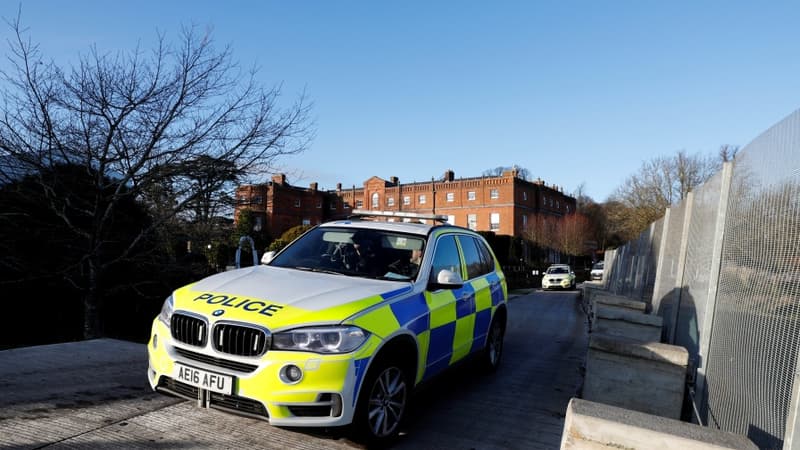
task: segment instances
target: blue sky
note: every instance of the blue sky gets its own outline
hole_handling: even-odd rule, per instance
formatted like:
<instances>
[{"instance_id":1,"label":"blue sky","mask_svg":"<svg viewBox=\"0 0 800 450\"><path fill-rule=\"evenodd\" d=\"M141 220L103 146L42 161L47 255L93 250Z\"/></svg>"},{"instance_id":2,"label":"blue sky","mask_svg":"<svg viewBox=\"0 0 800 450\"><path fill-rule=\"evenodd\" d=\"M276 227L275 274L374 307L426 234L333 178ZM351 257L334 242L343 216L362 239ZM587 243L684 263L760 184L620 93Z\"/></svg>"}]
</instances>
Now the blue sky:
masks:
<instances>
[{"instance_id":1,"label":"blue sky","mask_svg":"<svg viewBox=\"0 0 800 450\"><path fill-rule=\"evenodd\" d=\"M244 66L257 65L263 84L282 83L287 102L304 90L313 102L317 136L307 152L281 161L290 183L303 186L315 181L323 188L359 186L371 176L398 176L402 182L427 181L452 168L458 177L480 176L485 169L516 164L571 193L582 183L594 200L603 201L645 160L683 150L714 155L721 144L744 145L800 106L800 2L564 1L487 2L353 2L138 1L134 2L23 0L21 21L45 54L67 63L94 44L107 51L132 49L138 41L146 48L160 31L175 40L182 25L212 26L216 43L231 45L236 59ZM0 2L0 15L7 20L16 16L19 2ZM10 38L9 28L3 27L0 36Z\"/></svg>"}]
</instances>

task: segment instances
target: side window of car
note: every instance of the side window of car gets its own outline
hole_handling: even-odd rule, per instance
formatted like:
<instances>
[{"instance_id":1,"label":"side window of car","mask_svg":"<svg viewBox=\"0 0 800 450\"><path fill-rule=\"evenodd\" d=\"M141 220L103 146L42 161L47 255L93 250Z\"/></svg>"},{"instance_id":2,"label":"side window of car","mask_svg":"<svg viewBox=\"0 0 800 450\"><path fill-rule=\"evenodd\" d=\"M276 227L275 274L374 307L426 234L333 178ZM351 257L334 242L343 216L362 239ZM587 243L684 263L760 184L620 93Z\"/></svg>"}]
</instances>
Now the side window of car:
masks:
<instances>
[{"instance_id":1,"label":"side window of car","mask_svg":"<svg viewBox=\"0 0 800 450\"><path fill-rule=\"evenodd\" d=\"M484 273L490 273L495 271L495 261L493 256L491 252L487 246L483 241L479 239L475 239L475 243L480 251L481 255L481 259L483 264L483 269Z\"/></svg>"},{"instance_id":2,"label":"side window of car","mask_svg":"<svg viewBox=\"0 0 800 450\"><path fill-rule=\"evenodd\" d=\"M436 280L439 272L445 269L461 275L461 265L458 250L453 235L446 235L441 237L437 241L432 266L431 280Z\"/></svg>"},{"instance_id":3,"label":"side window of car","mask_svg":"<svg viewBox=\"0 0 800 450\"><path fill-rule=\"evenodd\" d=\"M464 255L465 264L467 269L467 275L466 279L470 280L478 277L484 274L481 256L473 238L471 236L459 235L458 240Z\"/></svg>"}]
</instances>

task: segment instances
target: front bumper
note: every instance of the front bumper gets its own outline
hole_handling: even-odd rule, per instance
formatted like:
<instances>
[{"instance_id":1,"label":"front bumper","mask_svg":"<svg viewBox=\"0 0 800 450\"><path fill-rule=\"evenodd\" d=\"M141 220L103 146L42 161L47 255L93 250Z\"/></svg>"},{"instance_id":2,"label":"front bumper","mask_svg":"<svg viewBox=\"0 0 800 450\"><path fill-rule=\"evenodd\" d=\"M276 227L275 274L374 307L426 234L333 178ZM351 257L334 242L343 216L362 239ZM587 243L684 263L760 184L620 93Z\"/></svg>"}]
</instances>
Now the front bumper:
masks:
<instances>
[{"instance_id":1,"label":"front bumper","mask_svg":"<svg viewBox=\"0 0 800 450\"><path fill-rule=\"evenodd\" d=\"M279 426L337 426L352 423L358 389L369 362L368 354L377 347L377 338L373 336L354 354L326 355L307 352L269 351L259 358L247 358L217 354L211 349L188 346L173 340L168 327L157 319L153 322L151 338L148 344L149 362L148 378L151 388L158 391L197 401L199 406L211 407L246 416L262 419ZM234 377L233 389L230 395L200 389L175 379L176 362L210 372ZM297 383L289 383L282 380L278 372L288 364L293 364L302 369L302 377Z\"/></svg>"},{"instance_id":2,"label":"front bumper","mask_svg":"<svg viewBox=\"0 0 800 450\"><path fill-rule=\"evenodd\" d=\"M542 281L542 289L552 289L556 288L565 289L569 289L572 285L570 280L566 278L555 279L551 279L543 278Z\"/></svg>"}]
</instances>

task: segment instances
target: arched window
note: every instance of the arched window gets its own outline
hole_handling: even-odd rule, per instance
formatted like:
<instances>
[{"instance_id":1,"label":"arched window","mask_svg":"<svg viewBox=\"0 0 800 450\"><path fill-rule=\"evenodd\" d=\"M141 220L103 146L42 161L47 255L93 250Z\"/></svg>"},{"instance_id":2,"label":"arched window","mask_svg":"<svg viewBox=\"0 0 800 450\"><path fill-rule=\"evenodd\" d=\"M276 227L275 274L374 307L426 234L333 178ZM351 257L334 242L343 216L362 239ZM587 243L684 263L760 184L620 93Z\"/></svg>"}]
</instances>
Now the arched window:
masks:
<instances>
[{"instance_id":1,"label":"arched window","mask_svg":"<svg viewBox=\"0 0 800 450\"><path fill-rule=\"evenodd\" d=\"M376 193L373 193L371 199L371 208L374 209L378 209L380 204L379 201L379 195L376 191Z\"/></svg>"}]
</instances>

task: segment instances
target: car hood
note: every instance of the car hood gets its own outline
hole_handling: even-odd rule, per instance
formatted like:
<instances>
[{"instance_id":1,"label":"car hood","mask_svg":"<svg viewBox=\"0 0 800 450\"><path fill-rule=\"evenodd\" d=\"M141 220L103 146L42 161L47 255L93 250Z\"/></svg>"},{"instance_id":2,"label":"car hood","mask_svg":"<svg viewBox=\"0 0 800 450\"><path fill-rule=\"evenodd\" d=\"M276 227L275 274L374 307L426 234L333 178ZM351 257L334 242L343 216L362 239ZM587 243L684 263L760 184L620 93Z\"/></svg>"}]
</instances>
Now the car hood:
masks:
<instances>
[{"instance_id":1,"label":"car hood","mask_svg":"<svg viewBox=\"0 0 800 450\"><path fill-rule=\"evenodd\" d=\"M278 329L295 325L340 323L358 312L412 290L411 282L395 282L304 271L267 266L258 266L216 274L174 292L174 310L183 310L202 315L212 320L233 320L257 323L272 329Z\"/></svg>"}]
</instances>

